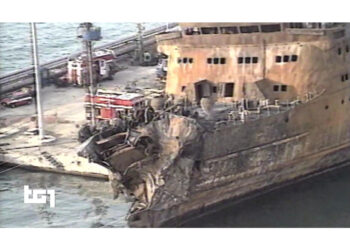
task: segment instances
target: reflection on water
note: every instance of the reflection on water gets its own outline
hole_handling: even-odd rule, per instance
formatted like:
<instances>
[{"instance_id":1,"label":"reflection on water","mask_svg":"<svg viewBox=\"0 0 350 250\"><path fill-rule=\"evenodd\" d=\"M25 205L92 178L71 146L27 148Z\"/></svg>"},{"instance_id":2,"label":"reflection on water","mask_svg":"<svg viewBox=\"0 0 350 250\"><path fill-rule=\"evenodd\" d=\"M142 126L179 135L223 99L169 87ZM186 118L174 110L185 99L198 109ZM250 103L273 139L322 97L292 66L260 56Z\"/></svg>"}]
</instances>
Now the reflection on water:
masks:
<instances>
[{"instance_id":1,"label":"reflection on water","mask_svg":"<svg viewBox=\"0 0 350 250\"><path fill-rule=\"evenodd\" d=\"M111 193L109 182L89 178L85 178L51 173L32 172L16 169L0 174L0 227L126 227L125 217L130 205L122 198L113 201ZM28 184L31 189L41 188L46 189L54 189L56 193L56 207L50 208L49 204L23 204L23 186Z\"/></svg>"},{"instance_id":2,"label":"reflection on water","mask_svg":"<svg viewBox=\"0 0 350 250\"><path fill-rule=\"evenodd\" d=\"M247 201L238 204L234 204L214 213L186 224L185 227L350 227L350 168L346 167L341 169L286 187Z\"/></svg>"}]
</instances>

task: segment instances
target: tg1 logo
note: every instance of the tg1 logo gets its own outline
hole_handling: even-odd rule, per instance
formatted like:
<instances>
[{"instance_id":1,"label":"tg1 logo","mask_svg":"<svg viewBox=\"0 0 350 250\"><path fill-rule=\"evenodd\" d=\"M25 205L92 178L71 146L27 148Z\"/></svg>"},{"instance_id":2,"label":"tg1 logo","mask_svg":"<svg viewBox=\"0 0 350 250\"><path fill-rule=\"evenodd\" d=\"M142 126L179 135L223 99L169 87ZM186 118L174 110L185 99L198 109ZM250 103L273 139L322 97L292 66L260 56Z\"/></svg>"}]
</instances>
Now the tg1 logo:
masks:
<instances>
[{"instance_id":1,"label":"tg1 logo","mask_svg":"<svg viewBox=\"0 0 350 250\"><path fill-rule=\"evenodd\" d=\"M25 185L24 188L24 203L30 203L43 204L47 202L47 195L49 195L50 199L50 207L55 207L55 190L35 189L30 189L28 185Z\"/></svg>"}]
</instances>

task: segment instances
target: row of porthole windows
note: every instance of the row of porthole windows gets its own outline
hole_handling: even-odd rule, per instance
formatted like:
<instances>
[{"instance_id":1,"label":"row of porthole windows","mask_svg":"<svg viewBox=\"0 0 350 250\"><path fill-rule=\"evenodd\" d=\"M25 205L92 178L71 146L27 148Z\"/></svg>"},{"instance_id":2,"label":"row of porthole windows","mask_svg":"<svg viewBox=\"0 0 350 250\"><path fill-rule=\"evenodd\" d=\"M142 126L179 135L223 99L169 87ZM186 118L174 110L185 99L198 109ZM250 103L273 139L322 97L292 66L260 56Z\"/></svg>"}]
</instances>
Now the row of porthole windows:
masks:
<instances>
[{"instance_id":1,"label":"row of porthole windows","mask_svg":"<svg viewBox=\"0 0 350 250\"><path fill-rule=\"evenodd\" d=\"M341 101L341 104L344 104L345 102L345 101L343 98ZM325 108L325 110L329 109L329 105L326 105ZM348 100L350 103L350 96Z\"/></svg>"},{"instance_id":2,"label":"row of porthole windows","mask_svg":"<svg viewBox=\"0 0 350 250\"><path fill-rule=\"evenodd\" d=\"M258 57L238 57L238 64L243 64L243 63L247 64L251 64L251 63L255 64L258 63Z\"/></svg>"},{"instance_id":3,"label":"row of porthole windows","mask_svg":"<svg viewBox=\"0 0 350 250\"><path fill-rule=\"evenodd\" d=\"M289 56L290 55L286 55L282 56L276 56L275 61L276 63L289 62L296 62L298 60L298 56L297 55L293 55Z\"/></svg>"},{"instance_id":4,"label":"row of porthole windows","mask_svg":"<svg viewBox=\"0 0 350 250\"><path fill-rule=\"evenodd\" d=\"M297 55L293 55L289 56L290 55L285 55L283 56L276 56L275 61L276 63L289 62L295 62L299 59ZM252 64L257 64L259 60L258 57L238 57L237 62L239 64L249 64L254 63ZM211 58L207 58L207 64L226 64L226 58L222 57L215 57ZM178 64L182 64L180 63L187 64L187 63L191 64L194 62L193 58L189 58L186 57L182 58L178 58L177 60Z\"/></svg>"},{"instance_id":5,"label":"row of porthole windows","mask_svg":"<svg viewBox=\"0 0 350 250\"><path fill-rule=\"evenodd\" d=\"M180 63L187 64L187 63L192 64L193 62L193 58L189 58L185 57L183 58L178 58L177 62L179 63L177 64L182 64Z\"/></svg>"},{"instance_id":6,"label":"row of porthole windows","mask_svg":"<svg viewBox=\"0 0 350 250\"><path fill-rule=\"evenodd\" d=\"M215 57L213 58L207 58L207 64L226 64L226 58L220 57L222 58Z\"/></svg>"},{"instance_id":7,"label":"row of porthole windows","mask_svg":"<svg viewBox=\"0 0 350 250\"><path fill-rule=\"evenodd\" d=\"M346 74L342 75L341 76L341 81L343 82L348 80L349 78L349 76L347 72Z\"/></svg>"}]
</instances>

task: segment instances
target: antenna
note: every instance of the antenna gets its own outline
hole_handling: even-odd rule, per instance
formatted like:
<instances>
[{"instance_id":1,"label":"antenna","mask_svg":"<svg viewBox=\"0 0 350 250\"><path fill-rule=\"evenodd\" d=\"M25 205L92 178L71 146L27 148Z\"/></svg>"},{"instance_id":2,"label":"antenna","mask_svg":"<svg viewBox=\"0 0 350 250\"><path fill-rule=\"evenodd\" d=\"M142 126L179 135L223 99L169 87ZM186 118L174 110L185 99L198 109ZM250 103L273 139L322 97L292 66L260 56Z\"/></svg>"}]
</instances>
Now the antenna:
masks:
<instances>
[{"instance_id":1,"label":"antenna","mask_svg":"<svg viewBox=\"0 0 350 250\"><path fill-rule=\"evenodd\" d=\"M92 62L93 60L92 53L93 49L92 46L92 42L95 41L101 40L101 29L98 27L94 27L92 23L85 22L87 23L81 23L78 28L78 32L77 37L82 40L83 44L83 46L85 46L87 58L88 64L87 62L88 67L89 77L88 83L89 87L89 91L86 85L85 84L86 88L90 93L90 97L91 115L91 125L94 126L96 125L95 115L94 104L94 99L96 92L96 88L94 78Z\"/></svg>"}]
</instances>

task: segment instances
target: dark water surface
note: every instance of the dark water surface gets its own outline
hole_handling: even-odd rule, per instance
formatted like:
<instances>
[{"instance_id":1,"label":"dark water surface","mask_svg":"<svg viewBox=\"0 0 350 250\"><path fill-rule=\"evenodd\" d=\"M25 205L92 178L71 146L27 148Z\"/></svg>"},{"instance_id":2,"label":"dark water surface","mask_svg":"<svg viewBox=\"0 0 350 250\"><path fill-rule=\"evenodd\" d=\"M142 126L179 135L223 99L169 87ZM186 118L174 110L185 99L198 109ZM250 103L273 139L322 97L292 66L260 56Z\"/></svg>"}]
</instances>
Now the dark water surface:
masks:
<instances>
[{"instance_id":1,"label":"dark water surface","mask_svg":"<svg viewBox=\"0 0 350 250\"><path fill-rule=\"evenodd\" d=\"M350 166L341 169L335 170L271 192L249 200L236 204L229 205L225 208L209 215L185 224L185 227L350 227Z\"/></svg>"},{"instance_id":2,"label":"dark water surface","mask_svg":"<svg viewBox=\"0 0 350 250\"><path fill-rule=\"evenodd\" d=\"M16 169L0 174L0 227L126 227L125 217L130 205L124 198L112 199L108 182L87 178L38 172L28 172L20 169ZM184 227L350 227L350 167L345 167L289 186L237 204L232 204L219 211L185 224ZM23 204L23 185L28 185L32 188L47 188L56 190L56 207L52 208L45 204Z\"/></svg>"}]
</instances>

